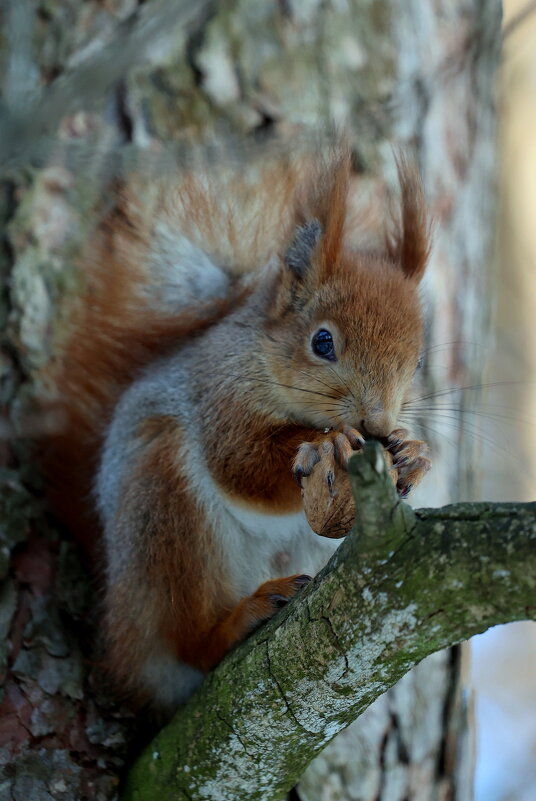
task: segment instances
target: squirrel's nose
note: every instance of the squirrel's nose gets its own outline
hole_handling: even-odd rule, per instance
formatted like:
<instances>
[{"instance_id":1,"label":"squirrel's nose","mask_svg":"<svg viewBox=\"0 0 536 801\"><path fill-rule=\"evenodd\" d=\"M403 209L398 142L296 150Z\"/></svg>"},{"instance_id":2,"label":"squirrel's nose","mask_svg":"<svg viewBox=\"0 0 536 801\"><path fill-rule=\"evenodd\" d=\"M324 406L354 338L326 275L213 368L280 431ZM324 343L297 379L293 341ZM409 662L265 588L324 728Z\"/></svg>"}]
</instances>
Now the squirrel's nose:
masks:
<instances>
[{"instance_id":1,"label":"squirrel's nose","mask_svg":"<svg viewBox=\"0 0 536 801\"><path fill-rule=\"evenodd\" d=\"M365 416L361 422L361 426L362 432L374 437L387 437L393 431L396 426L396 417L393 413L381 408L376 407Z\"/></svg>"}]
</instances>

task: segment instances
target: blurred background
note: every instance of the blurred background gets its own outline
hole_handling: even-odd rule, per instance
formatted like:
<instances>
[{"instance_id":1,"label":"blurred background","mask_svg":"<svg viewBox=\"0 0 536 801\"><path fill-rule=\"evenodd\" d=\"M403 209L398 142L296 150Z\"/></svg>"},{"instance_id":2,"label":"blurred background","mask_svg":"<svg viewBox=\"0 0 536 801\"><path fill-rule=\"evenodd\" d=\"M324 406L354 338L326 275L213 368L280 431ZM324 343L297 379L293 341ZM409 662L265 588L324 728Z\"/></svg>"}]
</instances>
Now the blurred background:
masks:
<instances>
[{"instance_id":1,"label":"blurred background","mask_svg":"<svg viewBox=\"0 0 536 801\"><path fill-rule=\"evenodd\" d=\"M481 410L491 416L478 421L483 437L482 498L492 500L533 501L536 495L536 401L536 4L520 0L504 0L503 47L498 85L499 158L500 162L500 209L495 268L498 272L498 290L492 338L482 357L487 360L486 379L491 383L503 381L509 383L488 388ZM472 640L472 679L475 689L477 752L475 787L475 801L534 801L536 797L536 623L521 623L496 628Z\"/></svg>"}]
</instances>

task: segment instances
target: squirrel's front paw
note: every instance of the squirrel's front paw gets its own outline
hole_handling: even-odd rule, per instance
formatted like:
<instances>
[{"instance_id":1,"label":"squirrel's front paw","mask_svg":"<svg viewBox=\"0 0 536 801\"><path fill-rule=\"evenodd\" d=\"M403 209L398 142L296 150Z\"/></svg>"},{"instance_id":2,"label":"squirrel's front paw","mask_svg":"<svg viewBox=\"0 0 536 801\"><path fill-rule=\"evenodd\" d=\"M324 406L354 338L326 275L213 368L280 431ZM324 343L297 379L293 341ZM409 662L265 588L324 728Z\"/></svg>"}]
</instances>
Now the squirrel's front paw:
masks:
<instances>
[{"instance_id":1,"label":"squirrel's front paw","mask_svg":"<svg viewBox=\"0 0 536 801\"><path fill-rule=\"evenodd\" d=\"M408 431L404 429L395 429L387 438L387 449L393 456L393 466L397 471L396 489L401 497L405 498L410 492L422 479L431 467L428 445L424 441L408 440Z\"/></svg>"},{"instance_id":2,"label":"squirrel's front paw","mask_svg":"<svg viewBox=\"0 0 536 801\"><path fill-rule=\"evenodd\" d=\"M347 474L348 461L352 454L361 449L365 440L356 429L345 427L342 432L330 432L322 439L316 442L305 442L299 448L293 465L293 475L302 488L302 496L304 509L311 528L319 535L334 538L345 536L352 527L355 516L355 507L350 484Z\"/></svg>"},{"instance_id":3,"label":"squirrel's front paw","mask_svg":"<svg viewBox=\"0 0 536 801\"><path fill-rule=\"evenodd\" d=\"M336 464L343 470L347 470L349 458L355 452L361 449L365 442L364 438L355 428L345 427L342 432L333 431L326 433L325 438L315 442L306 442L301 444L293 463L293 476L298 484L303 488L303 478L311 476L313 469L319 462L323 463L324 472L327 480L333 472L331 468Z\"/></svg>"}]
</instances>

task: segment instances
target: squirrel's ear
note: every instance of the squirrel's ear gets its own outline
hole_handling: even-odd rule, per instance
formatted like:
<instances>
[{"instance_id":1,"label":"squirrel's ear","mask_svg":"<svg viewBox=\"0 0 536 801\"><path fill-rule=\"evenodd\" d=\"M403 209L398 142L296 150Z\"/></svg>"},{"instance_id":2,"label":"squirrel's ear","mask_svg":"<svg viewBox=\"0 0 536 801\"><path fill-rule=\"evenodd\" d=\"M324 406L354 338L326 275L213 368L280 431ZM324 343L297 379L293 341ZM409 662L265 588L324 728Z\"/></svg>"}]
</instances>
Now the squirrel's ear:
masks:
<instances>
[{"instance_id":1,"label":"squirrel's ear","mask_svg":"<svg viewBox=\"0 0 536 801\"><path fill-rule=\"evenodd\" d=\"M311 264L312 257L316 249L322 234L322 227L318 219L314 218L305 224L300 226L295 229L293 241L287 250L284 256L284 263L291 270L295 277L301 280L304 278Z\"/></svg>"},{"instance_id":2,"label":"squirrel's ear","mask_svg":"<svg viewBox=\"0 0 536 801\"><path fill-rule=\"evenodd\" d=\"M326 154L319 153L315 167L310 170L301 202L299 218L309 221L295 228L294 238L284 257L284 261L296 278L303 280L306 276L315 282L320 283L328 279L336 267L343 240L343 232L347 210L347 198L351 167L350 150L343 141L336 149ZM316 256L314 273L309 272L313 255Z\"/></svg>"},{"instance_id":3,"label":"squirrel's ear","mask_svg":"<svg viewBox=\"0 0 536 801\"><path fill-rule=\"evenodd\" d=\"M417 282L422 279L430 253L430 226L427 215L424 194L420 177L416 166L408 161L402 154L398 154L396 158L401 195L400 206L400 217L395 226L396 230L388 235L386 245L389 255L401 268L407 277Z\"/></svg>"}]
</instances>

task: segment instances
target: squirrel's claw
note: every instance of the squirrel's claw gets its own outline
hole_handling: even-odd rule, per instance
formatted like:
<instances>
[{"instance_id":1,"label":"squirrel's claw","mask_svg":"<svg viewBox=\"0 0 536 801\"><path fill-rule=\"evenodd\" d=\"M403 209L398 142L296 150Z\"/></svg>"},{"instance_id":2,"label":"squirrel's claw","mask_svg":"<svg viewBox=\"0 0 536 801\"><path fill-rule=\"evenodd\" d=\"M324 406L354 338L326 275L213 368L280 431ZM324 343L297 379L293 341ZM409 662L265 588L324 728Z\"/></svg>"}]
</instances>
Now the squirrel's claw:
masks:
<instances>
[{"instance_id":1,"label":"squirrel's claw","mask_svg":"<svg viewBox=\"0 0 536 801\"><path fill-rule=\"evenodd\" d=\"M322 439L315 442L305 442L300 445L293 463L292 474L297 484L303 488L302 479L310 476L315 466L324 458L330 459L334 457L337 463L343 470L347 470L349 458L357 450L361 449L365 441L360 432L346 425L341 432L333 431L324 434Z\"/></svg>"},{"instance_id":2,"label":"squirrel's claw","mask_svg":"<svg viewBox=\"0 0 536 801\"><path fill-rule=\"evenodd\" d=\"M404 429L398 429L389 434L387 448L393 458L393 466L397 471L396 488L402 498L407 497L409 493L422 479L431 467L428 445L424 441L411 440L407 439L409 433Z\"/></svg>"},{"instance_id":3,"label":"squirrel's claw","mask_svg":"<svg viewBox=\"0 0 536 801\"><path fill-rule=\"evenodd\" d=\"M314 467L320 460L320 454L317 446L313 443L302 443L299 448L294 461L292 470L293 476L297 484L302 488L302 479L310 475Z\"/></svg>"}]
</instances>

